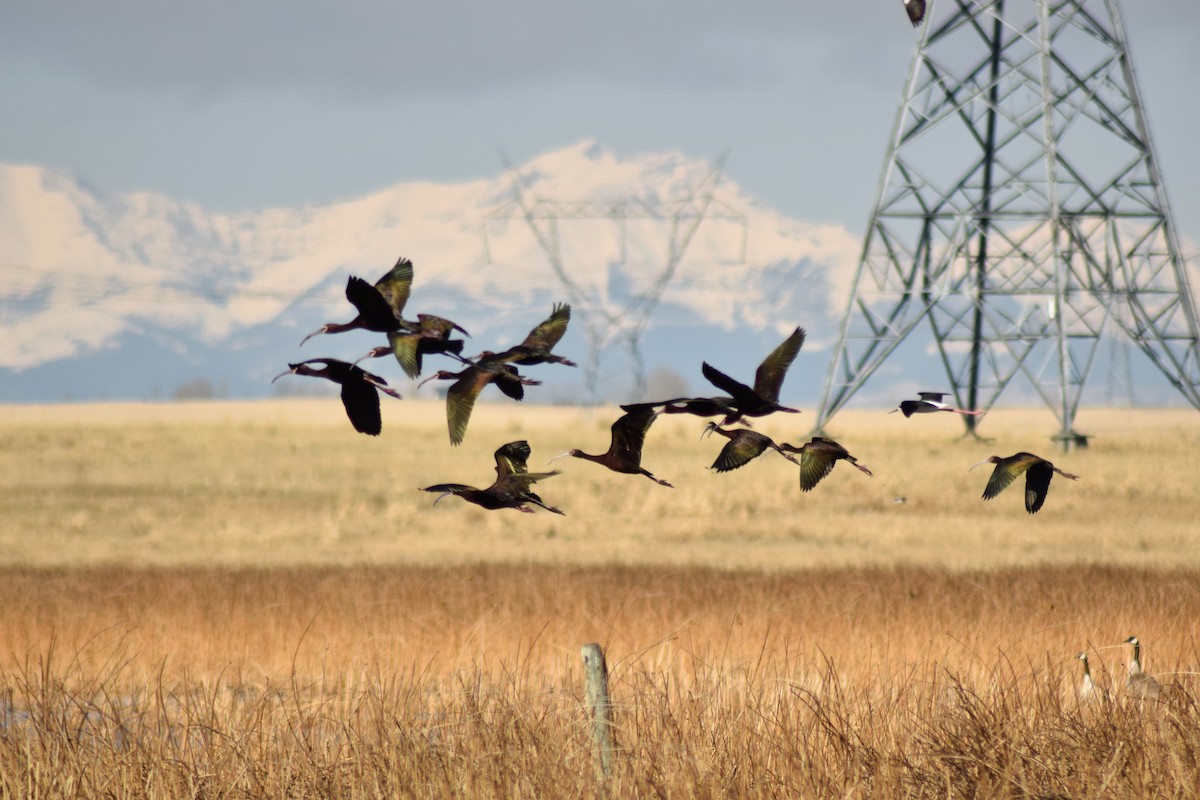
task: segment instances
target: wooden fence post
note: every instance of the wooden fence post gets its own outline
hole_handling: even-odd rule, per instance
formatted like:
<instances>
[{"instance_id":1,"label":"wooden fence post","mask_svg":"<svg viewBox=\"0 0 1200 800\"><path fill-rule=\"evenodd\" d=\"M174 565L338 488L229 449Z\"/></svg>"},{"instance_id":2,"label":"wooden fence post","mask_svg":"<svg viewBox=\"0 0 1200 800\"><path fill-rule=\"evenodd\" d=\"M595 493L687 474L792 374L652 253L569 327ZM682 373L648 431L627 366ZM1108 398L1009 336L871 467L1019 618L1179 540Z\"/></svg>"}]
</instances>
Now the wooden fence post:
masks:
<instances>
[{"instance_id":1,"label":"wooden fence post","mask_svg":"<svg viewBox=\"0 0 1200 800\"><path fill-rule=\"evenodd\" d=\"M583 645L580 652L584 663L586 680L585 701L592 724L591 728L592 748L600 777L607 778L611 776L614 745L612 714L612 708L608 690L608 676L605 658L602 648L597 642Z\"/></svg>"}]
</instances>

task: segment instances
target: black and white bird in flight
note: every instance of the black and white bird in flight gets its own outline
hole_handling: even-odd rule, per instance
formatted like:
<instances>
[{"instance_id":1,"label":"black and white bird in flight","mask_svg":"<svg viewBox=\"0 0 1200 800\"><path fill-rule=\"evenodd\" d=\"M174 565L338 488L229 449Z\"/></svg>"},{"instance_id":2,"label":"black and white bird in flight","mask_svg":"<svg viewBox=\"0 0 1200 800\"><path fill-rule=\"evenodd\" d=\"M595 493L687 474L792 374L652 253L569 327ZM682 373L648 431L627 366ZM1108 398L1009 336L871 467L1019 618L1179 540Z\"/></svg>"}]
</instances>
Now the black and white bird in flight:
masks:
<instances>
[{"instance_id":1,"label":"black and white bird in flight","mask_svg":"<svg viewBox=\"0 0 1200 800\"><path fill-rule=\"evenodd\" d=\"M901 411L905 417L910 417L914 414L925 413L933 413L942 411L962 414L970 416L981 416L984 412L976 410L966 410L953 407L943 401L948 393L928 392L919 392L920 400L906 400L901 402L898 407L890 412Z\"/></svg>"}]
</instances>

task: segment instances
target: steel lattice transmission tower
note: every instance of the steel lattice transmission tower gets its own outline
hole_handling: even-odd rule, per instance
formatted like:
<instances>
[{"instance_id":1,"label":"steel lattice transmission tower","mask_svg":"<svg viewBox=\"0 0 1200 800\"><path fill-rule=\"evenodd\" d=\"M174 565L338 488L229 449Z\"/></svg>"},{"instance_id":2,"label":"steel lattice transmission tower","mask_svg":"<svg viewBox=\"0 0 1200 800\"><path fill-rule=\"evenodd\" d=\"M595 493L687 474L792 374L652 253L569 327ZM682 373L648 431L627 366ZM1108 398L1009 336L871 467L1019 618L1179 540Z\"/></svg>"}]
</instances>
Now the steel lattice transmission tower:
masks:
<instances>
[{"instance_id":1,"label":"steel lattice transmission tower","mask_svg":"<svg viewBox=\"0 0 1200 800\"><path fill-rule=\"evenodd\" d=\"M505 156L501 155L512 184L512 199L486 216L483 230L486 261L491 261L488 230L490 223L513 219L524 220L575 310L582 316L589 356L583 367L585 386L590 402L599 399L601 376L600 364L607 347L616 340L625 346L632 372L633 394L640 398L647 387L640 339L665 290L674 278L700 226L705 220L731 223L741 228L738 264L745 260L748 225L745 214L716 196L728 153L721 155L685 195L665 199L652 195L573 200L551 199L532 195L525 189L525 181ZM626 226L632 222L664 223L666 227L662 267L643 288L623 304L616 304L607 293L588 283L582 271L595 266L569 265L563 251L562 224L589 220L611 220L620 243L620 261L625 262Z\"/></svg>"},{"instance_id":2,"label":"steel lattice transmission tower","mask_svg":"<svg viewBox=\"0 0 1200 800\"><path fill-rule=\"evenodd\" d=\"M839 410L907 336L927 321L958 405L988 410L1017 375L1024 375L1059 419L1064 446L1079 439L1072 425L1104 329L1117 330L1145 353L1194 407L1200 408L1200 359L1197 314L1138 89L1116 0L937 0L933 2L913 61L818 414L818 429ZM968 432L974 433L975 417L965 418Z\"/></svg>"}]
</instances>

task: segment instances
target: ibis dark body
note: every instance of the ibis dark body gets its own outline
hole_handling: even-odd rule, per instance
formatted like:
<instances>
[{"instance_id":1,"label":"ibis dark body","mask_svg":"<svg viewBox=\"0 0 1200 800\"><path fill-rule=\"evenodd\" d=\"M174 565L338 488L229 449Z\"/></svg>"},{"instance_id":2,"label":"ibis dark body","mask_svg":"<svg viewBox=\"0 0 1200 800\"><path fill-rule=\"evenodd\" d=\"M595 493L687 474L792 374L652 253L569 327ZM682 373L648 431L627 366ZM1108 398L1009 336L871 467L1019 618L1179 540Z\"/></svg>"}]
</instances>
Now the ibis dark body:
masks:
<instances>
[{"instance_id":1,"label":"ibis dark body","mask_svg":"<svg viewBox=\"0 0 1200 800\"><path fill-rule=\"evenodd\" d=\"M617 473L642 475L662 486L673 487L670 483L656 477L641 465L643 446L646 434L658 414L653 408L644 406L628 412L616 420L611 427L611 440L609 449L603 454L590 454L577 449L573 449L555 458L572 457L597 463Z\"/></svg>"},{"instance_id":2,"label":"ibis dark body","mask_svg":"<svg viewBox=\"0 0 1200 800\"><path fill-rule=\"evenodd\" d=\"M463 340L449 338L449 330L463 330L450 321L426 315L420 315L419 331L413 332L406 328L387 333L388 345L374 348L358 361L392 355L410 379L418 379L423 369L423 357L427 355L444 354L456 357L460 355L464 346ZM427 320L439 320L428 328ZM443 328L439 323L447 323L448 329Z\"/></svg>"},{"instance_id":3,"label":"ibis dark body","mask_svg":"<svg viewBox=\"0 0 1200 800\"><path fill-rule=\"evenodd\" d=\"M451 445L459 445L463 440L475 402L483 388L489 384L493 384L508 397L518 401L524 400L524 385L537 385L541 382L521 376L515 367L493 358L494 354L485 352L475 362L458 372L438 371L421 383L433 380L454 380L446 394L447 423Z\"/></svg>"},{"instance_id":4,"label":"ibis dark body","mask_svg":"<svg viewBox=\"0 0 1200 800\"><path fill-rule=\"evenodd\" d=\"M717 472L728 472L741 467L760 456L771 448L793 463L800 464L778 444L764 434L748 429L729 430L722 428L715 423L709 422L705 430L705 435L716 433L729 439L711 467Z\"/></svg>"},{"instance_id":5,"label":"ibis dark body","mask_svg":"<svg viewBox=\"0 0 1200 800\"><path fill-rule=\"evenodd\" d=\"M926 8L926 0L903 0L904 6L909 19L914 28L919 26L925 18Z\"/></svg>"},{"instance_id":6,"label":"ibis dark body","mask_svg":"<svg viewBox=\"0 0 1200 800\"><path fill-rule=\"evenodd\" d=\"M576 363L551 352L565 334L570 320L571 310L570 305L558 303L553 306L550 316L533 328L521 343L492 356L496 360L528 366L552 363L575 367Z\"/></svg>"},{"instance_id":7,"label":"ibis dark body","mask_svg":"<svg viewBox=\"0 0 1200 800\"><path fill-rule=\"evenodd\" d=\"M798 410L779 404L780 389L787 372L805 341L806 334L803 328L797 327L789 337L767 356L757 369L753 388L741 383L713 367L706 362L702 364L702 373L707 380L730 397L729 405L737 410L734 416L726 416L724 424L728 425L745 417L759 417L779 411L799 414Z\"/></svg>"},{"instance_id":8,"label":"ibis dark body","mask_svg":"<svg viewBox=\"0 0 1200 800\"><path fill-rule=\"evenodd\" d=\"M531 455L531 448L527 440L519 440L502 445L494 454L497 480L502 481L511 475L528 475L528 460ZM545 504L539 496L531 491L527 487L521 495L526 501L557 514L566 515L563 511L555 507ZM558 474L556 470L548 473L533 473L534 480L538 480Z\"/></svg>"},{"instance_id":9,"label":"ibis dark body","mask_svg":"<svg viewBox=\"0 0 1200 800\"><path fill-rule=\"evenodd\" d=\"M841 445L835 441L822 437L813 437L810 441L798 447L785 443L780 446L783 452L797 453L800 457L800 489L805 492L811 491L820 481L830 474L838 461L843 460L869 476L874 476L868 467L861 464Z\"/></svg>"},{"instance_id":10,"label":"ibis dark body","mask_svg":"<svg viewBox=\"0 0 1200 800\"><path fill-rule=\"evenodd\" d=\"M408 297L413 274L412 261L401 257L392 269L372 285L362 278L349 276L345 291L346 299L354 306L358 313L349 323L328 323L301 340L301 346L309 339L317 335L339 333L356 329L385 333L401 329L402 325L400 313Z\"/></svg>"},{"instance_id":11,"label":"ibis dark body","mask_svg":"<svg viewBox=\"0 0 1200 800\"><path fill-rule=\"evenodd\" d=\"M634 411L642 408L659 409L665 414L689 414L701 417L723 416L728 421L724 424L731 424L740 419L741 415L738 409L734 407L732 397L710 397L708 398L676 398L668 400L652 402L627 404L620 406L623 411Z\"/></svg>"},{"instance_id":12,"label":"ibis dark body","mask_svg":"<svg viewBox=\"0 0 1200 800\"><path fill-rule=\"evenodd\" d=\"M325 378L341 386L341 399L347 415L356 431L364 434L378 436L382 428L379 394L380 390L400 400L401 395L389 387L384 379L347 362L336 359L324 358L290 364L287 372L282 373L272 381L289 374Z\"/></svg>"},{"instance_id":13,"label":"ibis dark body","mask_svg":"<svg viewBox=\"0 0 1200 800\"><path fill-rule=\"evenodd\" d=\"M1052 477L1056 473L1067 479L1079 480L1079 476L1065 472L1049 461L1033 454L1025 452L1020 452L1008 457L992 456L986 460L975 465L970 469L987 464L994 464L995 467L982 495L983 500L990 500L998 495L1023 473L1026 477L1025 486L1025 507L1028 513L1033 514L1038 512L1044 504Z\"/></svg>"},{"instance_id":14,"label":"ibis dark body","mask_svg":"<svg viewBox=\"0 0 1200 800\"><path fill-rule=\"evenodd\" d=\"M527 513L534 513L529 503L563 516L563 511L547 504L536 494L529 489L533 483L560 474L557 470L544 473L528 473L527 463L531 450L527 441L522 440L502 445L494 454L497 478L489 487L482 489L455 483L437 484L420 490L440 494L434 505L446 496L452 495L489 510L511 508Z\"/></svg>"}]
</instances>

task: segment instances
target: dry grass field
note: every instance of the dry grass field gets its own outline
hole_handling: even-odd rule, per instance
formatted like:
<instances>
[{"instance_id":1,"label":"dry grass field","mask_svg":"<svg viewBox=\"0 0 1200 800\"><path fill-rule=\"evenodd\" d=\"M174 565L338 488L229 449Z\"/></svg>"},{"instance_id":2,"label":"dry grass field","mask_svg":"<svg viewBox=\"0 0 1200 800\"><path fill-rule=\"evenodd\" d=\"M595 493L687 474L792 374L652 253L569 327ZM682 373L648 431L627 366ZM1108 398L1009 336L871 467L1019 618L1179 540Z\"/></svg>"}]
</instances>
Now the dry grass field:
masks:
<instances>
[{"instance_id":1,"label":"dry grass field","mask_svg":"<svg viewBox=\"0 0 1200 800\"><path fill-rule=\"evenodd\" d=\"M728 475L708 471L725 439L698 440L704 422L689 416L661 417L648 434L643 461L649 470L674 484L674 490L572 458L554 462L564 473L539 485L538 492L567 516L485 511L451 497L431 508L434 497L416 488L449 481L486 487L494 478L492 452L502 443L523 437L531 442L533 470L571 447L603 453L618 411L483 404L477 408L463 446L449 447L440 403L384 400L384 433L378 439L353 433L336 399L250 403L8 407L0 421L1 563L35 566L152 565L440 564L506 561L563 564L625 564L777 569L908 564L989 569L1007 565L1089 562L1143 566L1200 565L1200 417L1193 411L1083 411L1078 427L1095 438L1087 450L1061 455L1050 439L1057 425L1048 411L995 411L980 428L990 443L961 440L961 423L948 414L906 419L880 412L847 412L836 417L829 433L876 473L872 479L842 464L813 493L800 494L797 469L773 452ZM1023 509L1020 484L987 504L979 499L991 469L966 470L991 454L1009 455L1022 449L1038 453L1083 478L1076 483L1055 477L1045 508L1032 518ZM780 415L756 421L756 429L791 442L803 441L809 415Z\"/></svg>"},{"instance_id":2,"label":"dry grass field","mask_svg":"<svg viewBox=\"0 0 1200 800\"><path fill-rule=\"evenodd\" d=\"M1200 417L1185 411L1084 411L1078 427L1094 436L1091 448L1062 455L1050 443L1054 420L1042 412L996 411L981 430L992 442L962 441L956 420L855 412L838 416L829 432L877 473L872 479L842 465L811 494L800 495L795 468L773 453L728 476L707 472L723 441L699 440L696 419L662 418L649 433L644 463L674 490L568 458L538 492L568 515L486 512L450 497L438 505L416 487L439 482L491 483L491 450L512 438L530 439L534 469L569 447L602 452L615 411L480 405L462 448L449 448L439 405L409 402L385 404L382 438L354 435L335 400L235 404L9 407L0 429L0 797L1016 797L1192 797L1200 791L1200 536ZM1019 485L986 504L979 498L989 470L965 471L988 455L1022 450L1044 454L1083 480L1054 480L1044 510L1025 514ZM595 640L608 652L618 754L609 784L599 781L590 749L578 648ZM1145 666L1164 686L1158 702L1137 701L1124 688L1130 634L1143 640ZM1084 648L1109 699L1083 704L1076 694ZM805 428L795 418L763 420L756 428L794 442Z\"/></svg>"}]
</instances>

